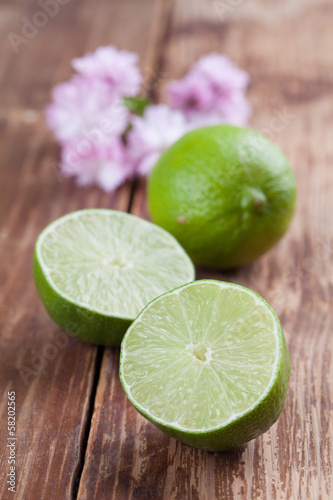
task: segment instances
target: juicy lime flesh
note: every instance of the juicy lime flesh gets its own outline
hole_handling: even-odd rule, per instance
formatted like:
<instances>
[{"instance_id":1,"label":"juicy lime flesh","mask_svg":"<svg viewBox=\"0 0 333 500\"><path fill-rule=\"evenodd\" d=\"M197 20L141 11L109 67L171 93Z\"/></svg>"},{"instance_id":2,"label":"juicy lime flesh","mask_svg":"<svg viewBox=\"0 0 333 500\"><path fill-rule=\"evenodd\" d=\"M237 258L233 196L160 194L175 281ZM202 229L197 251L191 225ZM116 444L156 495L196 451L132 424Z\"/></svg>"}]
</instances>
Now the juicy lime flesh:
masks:
<instances>
[{"instance_id":1,"label":"juicy lime flesh","mask_svg":"<svg viewBox=\"0 0 333 500\"><path fill-rule=\"evenodd\" d=\"M105 314L133 319L148 302L162 293L193 279L193 267L189 259L172 236L154 225L136 217L120 212L109 210L92 209L72 213L51 224L42 234L37 245L37 253L45 275L54 288L66 298L80 306Z\"/></svg>"},{"instance_id":2,"label":"juicy lime flesh","mask_svg":"<svg viewBox=\"0 0 333 500\"><path fill-rule=\"evenodd\" d=\"M121 376L126 393L135 406L152 420L167 426L194 431L207 430L223 426L255 407L267 392L274 381L281 349L277 318L267 304L257 295L240 286L211 281L200 281L180 288L161 297L149 304L129 329L122 343Z\"/></svg>"}]
</instances>

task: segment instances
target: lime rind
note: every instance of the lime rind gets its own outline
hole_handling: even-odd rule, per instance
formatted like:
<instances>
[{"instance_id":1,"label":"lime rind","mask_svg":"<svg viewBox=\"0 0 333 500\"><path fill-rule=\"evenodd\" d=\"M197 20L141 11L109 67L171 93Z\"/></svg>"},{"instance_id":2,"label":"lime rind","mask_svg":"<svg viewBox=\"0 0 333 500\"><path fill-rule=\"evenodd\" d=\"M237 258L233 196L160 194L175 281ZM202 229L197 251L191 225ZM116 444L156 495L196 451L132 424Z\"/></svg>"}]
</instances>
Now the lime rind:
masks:
<instances>
[{"instance_id":1,"label":"lime rind","mask_svg":"<svg viewBox=\"0 0 333 500\"><path fill-rule=\"evenodd\" d=\"M44 275L35 253L33 268L36 287L46 310L55 323L59 325L63 330L72 336L76 337L96 345L119 346L125 332L132 322L132 319L115 317L99 313L78 305L73 301L67 299L54 290Z\"/></svg>"},{"instance_id":2,"label":"lime rind","mask_svg":"<svg viewBox=\"0 0 333 500\"><path fill-rule=\"evenodd\" d=\"M166 433L190 445L213 451L219 451L239 446L256 437L267 429L275 422L282 411L287 389L290 371L289 355L281 327L275 312L258 294L239 285L219 282L214 280L204 280L184 285L155 299L145 307L128 330L121 344L120 373L120 378L126 394L129 400L141 414ZM131 389L127 383L124 373L124 367L126 359L126 344L137 324L152 306L160 301L165 297L173 295L193 286L197 286L201 283L215 283L221 288L228 288L237 289L250 295L260 306L264 306L271 316L275 331L271 332L277 342L277 350L278 354L275 359L270 380L262 394L254 403L243 411L232 415L228 420L224 420L221 425L207 426L197 429L191 427L179 425L177 421L166 420L153 414L133 397Z\"/></svg>"}]
</instances>

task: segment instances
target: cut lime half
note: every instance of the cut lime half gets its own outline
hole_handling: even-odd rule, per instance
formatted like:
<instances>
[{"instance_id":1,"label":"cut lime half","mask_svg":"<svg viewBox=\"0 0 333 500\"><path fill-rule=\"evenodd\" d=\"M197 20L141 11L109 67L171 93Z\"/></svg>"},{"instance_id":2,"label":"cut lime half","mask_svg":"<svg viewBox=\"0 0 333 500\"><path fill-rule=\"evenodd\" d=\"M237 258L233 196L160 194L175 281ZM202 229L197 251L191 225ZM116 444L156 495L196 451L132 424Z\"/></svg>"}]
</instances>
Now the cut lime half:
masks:
<instances>
[{"instance_id":1,"label":"cut lime half","mask_svg":"<svg viewBox=\"0 0 333 500\"><path fill-rule=\"evenodd\" d=\"M140 218L122 212L104 209L87 209L68 214L52 223L40 234L36 244L34 260L34 273L37 289L46 308L53 320L69 333L96 344L111 345L119 345L126 330L136 316L149 301L171 289L194 279L194 268L191 261L177 241L166 231Z\"/></svg>"},{"instance_id":2,"label":"cut lime half","mask_svg":"<svg viewBox=\"0 0 333 500\"><path fill-rule=\"evenodd\" d=\"M240 446L264 432L277 420L283 408L289 380L290 364L287 347L278 318L270 306L254 292L239 285L209 280L190 283L153 300L139 315L127 331L121 345L120 378L126 394L137 410L161 430L187 444L207 450L218 451Z\"/></svg>"}]
</instances>

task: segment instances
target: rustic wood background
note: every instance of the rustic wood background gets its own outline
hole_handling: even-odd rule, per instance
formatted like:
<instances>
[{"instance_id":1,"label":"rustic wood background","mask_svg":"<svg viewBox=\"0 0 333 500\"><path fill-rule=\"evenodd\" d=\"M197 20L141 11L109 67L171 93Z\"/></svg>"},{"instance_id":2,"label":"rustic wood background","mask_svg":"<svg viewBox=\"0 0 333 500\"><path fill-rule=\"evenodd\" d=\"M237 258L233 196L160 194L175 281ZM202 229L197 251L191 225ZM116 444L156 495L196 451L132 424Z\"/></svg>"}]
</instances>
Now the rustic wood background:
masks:
<instances>
[{"instance_id":1,"label":"rustic wood background","mask_svg":"<svg viewBox=\"0 0 333 500\"><path fill-rule=\"evenodd\" d=\"M0 205L0 286L1 353L0 374L3 395L1 405L1 499L133 499L146 500L195 499L333 499L332 482L333 431L332 418L333 382L332 353L333 149L332 132L333 116L333 3L329 0L139 0L69 0L60 6L56 14L15 52L10 44L8 33L22 34L23 16L30 21L41 8L36 0L2 0L0 7L1 50L0 55L1 102L0 107ZM44 126L42 108L49 101L51 86L70 77L70 59L107 43L139 52L145 77L145 91L155 99L161 98L166 79L181 76L200 55L213 51L227 54L251 74L250 99L253 106L252 126L270 136L285 151L295 170L299 190L297 210L289 232L275 248L257 262L230 274L198 270L198 276L234 281L253 288L273 305L280 317L291 353L292 371L287 403L280 419L265 435L234 451L217 454L192 449L168 437L147 422L128 404L118 379L118 350L97 348L63 335L48 317L35 291L31 269L33 248L37 235L49 222L70 211L86 207L110 207L147 217L144 182L125 185L111 196L93 188L77 188L71 179L62 180L57 169L58 147ZM7 391L17 391L17 494L7 492L6 436Z\"/></svg>"}]
</instances>

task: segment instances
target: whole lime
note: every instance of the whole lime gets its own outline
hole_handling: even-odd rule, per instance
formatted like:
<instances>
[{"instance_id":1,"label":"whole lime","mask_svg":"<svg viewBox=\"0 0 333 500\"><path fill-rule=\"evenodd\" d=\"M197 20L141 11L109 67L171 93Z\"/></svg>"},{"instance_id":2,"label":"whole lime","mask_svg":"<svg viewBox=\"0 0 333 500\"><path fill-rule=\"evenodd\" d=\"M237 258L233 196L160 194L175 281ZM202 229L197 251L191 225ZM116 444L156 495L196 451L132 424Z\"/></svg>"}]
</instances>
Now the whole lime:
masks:
<instances>
[{"instance_id":1,"label":"whole lime","mask_svg":"<svg viewBox=\"0 0 333 500\"><path fill-rule=\"evenodd\" d=\"M228 125L219 125L194 130L185 135L162 155L152 171L148 185L148 200L149 210L153 221L175 236L195 262L202 265L224 269L236 267L252 261L262 255L280 239L287 229L294 210L296 197L296 187L294 175L286 158L279 148L254 130Z\"/></svg>"}]
</instances>

